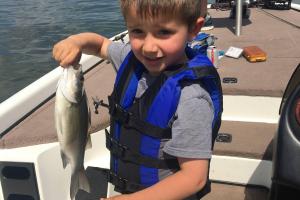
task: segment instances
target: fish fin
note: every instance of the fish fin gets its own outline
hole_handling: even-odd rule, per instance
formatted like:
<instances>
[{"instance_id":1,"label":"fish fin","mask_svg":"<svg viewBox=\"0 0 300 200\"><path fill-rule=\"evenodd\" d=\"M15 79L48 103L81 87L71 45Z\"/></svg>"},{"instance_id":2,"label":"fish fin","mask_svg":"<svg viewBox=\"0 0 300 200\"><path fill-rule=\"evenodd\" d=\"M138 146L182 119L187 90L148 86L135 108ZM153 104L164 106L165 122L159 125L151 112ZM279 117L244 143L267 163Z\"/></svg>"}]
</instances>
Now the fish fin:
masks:
<instances>
[{"instance_id":1,"label":"fish fin","mask_svg":"<svg viewBox=\"0 0 300 200\"><path fill-rule=\"evenodd\" d=\"M68 158L67 157L64 153L63 151L60 151L62 162L64 170L69 162Z\"/></svg>"},{"instance_id":2,"label":"fish fin","mask_svg":"<svg viewBox=\"0 0 300 200\"><path fill-rule=\"evenodd\" d=\"M93 147L92 146L91 137L89 133L88 135L86 144L85 149L89 149Z\"/></svg>"}]
</instances>

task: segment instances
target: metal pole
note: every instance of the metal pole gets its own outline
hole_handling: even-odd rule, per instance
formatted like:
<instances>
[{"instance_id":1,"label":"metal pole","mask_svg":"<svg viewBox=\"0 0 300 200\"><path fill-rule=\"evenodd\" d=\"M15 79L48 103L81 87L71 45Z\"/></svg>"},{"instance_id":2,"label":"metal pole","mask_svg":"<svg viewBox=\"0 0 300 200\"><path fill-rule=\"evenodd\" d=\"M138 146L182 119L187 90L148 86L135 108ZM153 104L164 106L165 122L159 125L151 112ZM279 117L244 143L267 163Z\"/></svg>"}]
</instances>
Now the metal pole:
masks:
<instances>
[{"instance_id":1,"label":"metal pole","mask_svg":"<svg viewBox=\"0 0 300 200\"><path fill-rule=\"evenodd\" d=\"M240 36L241 35L242 19L242 12L243 0L236 0L236 19L235 34L236 36Z\"/></svg>"}]
</instances>

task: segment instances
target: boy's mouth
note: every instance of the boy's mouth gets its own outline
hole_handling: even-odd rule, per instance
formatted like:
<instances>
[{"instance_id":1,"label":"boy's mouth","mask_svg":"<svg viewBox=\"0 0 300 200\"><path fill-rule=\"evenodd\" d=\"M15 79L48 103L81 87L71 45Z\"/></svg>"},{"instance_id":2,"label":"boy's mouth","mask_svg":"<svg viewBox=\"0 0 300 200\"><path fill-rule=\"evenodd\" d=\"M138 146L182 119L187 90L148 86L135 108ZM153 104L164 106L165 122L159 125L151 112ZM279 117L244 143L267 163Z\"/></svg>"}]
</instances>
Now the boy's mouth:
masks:
<instances>
[{"instance_id":1,"label":"boy's mouth","mask_svg":"<svg viewBox=\"0 0 300 200\"><path fill-rule=\"evenodd\" d=\"M163 57L144 57L145 61L150 63L154 63L159 62L161 61Z\"/></svg>"},{"instance_id":2,"label":"boy's mouth","mask_svg":"<svg viewBox=\"0 0 300 200\"><path fill-rule=\"evenodd\" d=\"M160 66L162 62L162 60L161 62L162 58L145 58L144 61L145 63L144 64L149 67L152 68L156 68L160 67Z\"/></svg>"}]
</instances>

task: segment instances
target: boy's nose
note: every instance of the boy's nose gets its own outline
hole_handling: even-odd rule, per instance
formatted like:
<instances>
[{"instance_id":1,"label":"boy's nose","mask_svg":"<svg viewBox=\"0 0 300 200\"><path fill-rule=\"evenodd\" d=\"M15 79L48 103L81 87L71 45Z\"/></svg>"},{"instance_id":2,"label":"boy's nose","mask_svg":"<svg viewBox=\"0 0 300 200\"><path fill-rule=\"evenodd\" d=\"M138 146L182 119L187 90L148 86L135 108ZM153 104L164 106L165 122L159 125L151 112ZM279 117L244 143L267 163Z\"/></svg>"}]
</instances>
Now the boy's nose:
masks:
<instances>
[{"instance_id":1,"label":"boy's nose","mask_svg":"<svg viewBox=\"0 0 300 200\"><path fill-rule=\"evenodd\" d=\"M158 46L157 46L155 38L150 34L149 34L145 37L143 47L143 52L145 55L149 55L156 54L158 51Z\"/></svg>"}]
</instances>

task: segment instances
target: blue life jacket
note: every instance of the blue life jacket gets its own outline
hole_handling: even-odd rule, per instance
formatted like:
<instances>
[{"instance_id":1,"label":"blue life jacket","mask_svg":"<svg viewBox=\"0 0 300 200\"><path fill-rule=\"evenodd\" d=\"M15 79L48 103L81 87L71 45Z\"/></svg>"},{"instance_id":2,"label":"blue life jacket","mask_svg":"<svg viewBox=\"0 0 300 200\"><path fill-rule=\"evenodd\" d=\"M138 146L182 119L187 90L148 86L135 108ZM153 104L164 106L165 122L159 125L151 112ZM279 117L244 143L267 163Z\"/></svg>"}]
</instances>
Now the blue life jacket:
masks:
<instances>
[{"instance_id":1,"label":"blue life jacket","mask_svg":"<svg viewBox=\"0 0 300 200\"><path fill-rule=\"evenodd\" d=\"M219 76L215 68L207 57L201 54L195 54L189 47L185 50L190 61L179 66L170 67L159 75L143 94L140 98L135 98L138 82L146 69L136 58L132 52L128 54L118 71L113 91L109 99L109 112L111 116L110 129L110 134L106 129L106 145L111 153L111 161L110 170L108 178L115 186L115 190L124 193L128 193L136 191L152 185L159 181L158 173L159 169L172 169L179 170L178 160L174 157L159 159L158 155L162 139L168 139L172 138L170 122L176 111L182 89L185 85L198 83L207 90L212 100L214 107L214 117L212 126L213 130L213 141L215 140L220 126L223 102L221 85Z\"/></svg>"}]
</instances>

